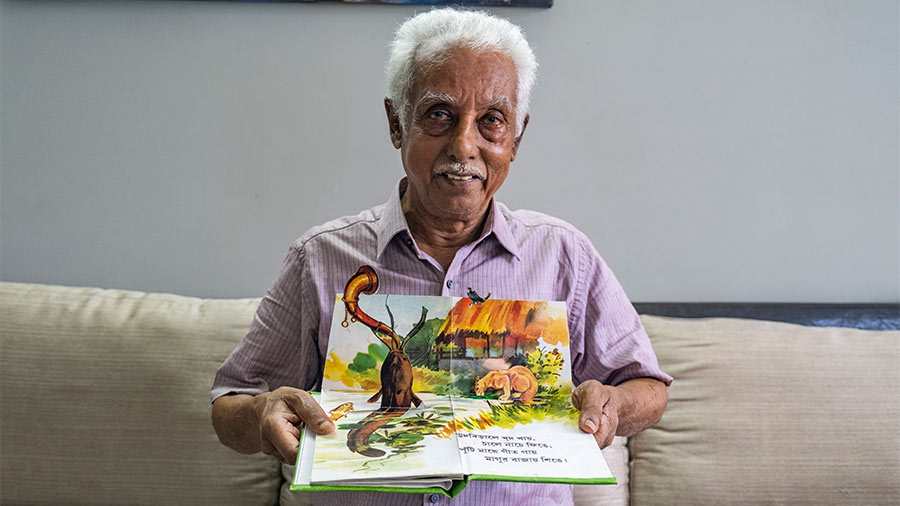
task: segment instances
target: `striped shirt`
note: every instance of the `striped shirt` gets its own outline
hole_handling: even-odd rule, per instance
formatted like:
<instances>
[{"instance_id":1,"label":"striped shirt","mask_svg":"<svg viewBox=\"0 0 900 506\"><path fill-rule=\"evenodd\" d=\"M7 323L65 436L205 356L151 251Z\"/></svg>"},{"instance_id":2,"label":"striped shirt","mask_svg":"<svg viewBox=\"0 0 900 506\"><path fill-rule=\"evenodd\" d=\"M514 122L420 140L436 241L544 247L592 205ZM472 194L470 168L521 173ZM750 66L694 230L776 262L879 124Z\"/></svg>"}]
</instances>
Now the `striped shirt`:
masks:
<instances>
[{"instance_id":1,"label":"striped shirt","mask_svg":"<svg viewBox=\"0 0 900 506\"><path fill-rule=\"evenodd\" d=\"M212 399L230 393L260 394L284 385L312 391L320 387L335 297L361 265L372 265L379 274L379 294L467 296L468 287L497 299L567 301L573 380L576 385L590 378L612 385L638 377L653 377L669 383L672 378L661 371L647 335L618 281L585 235L566 222L534 211L513 211L493 200L480 237L459 249L446 272L437 261L419 249L408 228L399 200L407 182L402 180L387 202L351 217L343 217L311 229L292 244L278 276L261 302L247 336L241 341L218 370L211 393ZM456 499L410 494L313 494L316 504L354 505L507 504L525 505L571 504L571 486L496 482L472 482Z\"/></svg>"}]
</instances>

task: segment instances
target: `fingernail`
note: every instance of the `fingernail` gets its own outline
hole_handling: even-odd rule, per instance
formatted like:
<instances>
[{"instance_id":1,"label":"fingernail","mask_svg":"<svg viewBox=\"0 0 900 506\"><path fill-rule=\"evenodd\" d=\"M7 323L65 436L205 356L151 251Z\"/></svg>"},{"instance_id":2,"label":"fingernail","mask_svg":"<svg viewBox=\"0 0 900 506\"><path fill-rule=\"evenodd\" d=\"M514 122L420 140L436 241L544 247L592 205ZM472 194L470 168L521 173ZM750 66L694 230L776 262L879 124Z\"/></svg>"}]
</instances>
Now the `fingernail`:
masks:
<instances>
[{"instance_id":1,"label":"fingernail","mask_svg":"<svg viewBox=\"0 0 900 506\"><path fill-rule=\"evenodd\" d=\"M332 422L328 419L322 418L324 419L320 419L317 423L317 432L325 431L330 429L332 425Z\"/></svg>"},{"instance_id":2,"label":"fingernail","mask_svg":"<svg viewBox=\"0 0 900 506\"><path fill-rule=\"evenodd\" d=\"M596 422L592 419L589 418L584 420L584 426L588 428L590 433L596 432L597 428Z\"/></svg>"}]
</instances>

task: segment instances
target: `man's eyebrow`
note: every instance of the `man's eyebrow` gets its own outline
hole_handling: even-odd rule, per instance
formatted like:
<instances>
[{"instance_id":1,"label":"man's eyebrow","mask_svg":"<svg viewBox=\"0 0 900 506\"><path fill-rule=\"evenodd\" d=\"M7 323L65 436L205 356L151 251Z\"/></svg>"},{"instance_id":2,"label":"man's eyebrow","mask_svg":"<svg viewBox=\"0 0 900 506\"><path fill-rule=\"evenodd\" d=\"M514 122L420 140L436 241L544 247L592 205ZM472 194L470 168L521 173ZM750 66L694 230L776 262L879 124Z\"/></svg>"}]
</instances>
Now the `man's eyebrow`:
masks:
<instances>
[{"instance_id":1,"label":"man's eyebrow","mask_svg":"<svg viewBox=\"0 0 900 506\"><path fill-rule=\"evenodd\" d=\"M502 106L509 109L513 109L512 101L506 97L499 97L487 103L484 107L487 108L497 108L498 106Z\"/></svg>"},{"instance_id":2,"label":"man's eyebrow","mask_svg":"<svg viewBox=\"0 0 900 506\"><path fill-rule=\"evenodd\" d=\"M448 94L434 91L426 91L416 104L416 109L420 108L424 105L429 105L433 103L441 103L456 104L457 102L456 98ZM507 97L498 97L488 102L482 106L484 109L499 108L513 109L513 102Z\"/></svg>"},{"instance_id":3,"label":"man's eyebrow","mask_svg":"<svg viewBox=\"0 0 900 506\"><path fill-rule=\"evenodd\" d=\"M417 108L427 103L442 102L453 104L456 104L456 99L449 94L431 91L426 91L420 99L416 104Z\"/></svg>"}]
</instances>

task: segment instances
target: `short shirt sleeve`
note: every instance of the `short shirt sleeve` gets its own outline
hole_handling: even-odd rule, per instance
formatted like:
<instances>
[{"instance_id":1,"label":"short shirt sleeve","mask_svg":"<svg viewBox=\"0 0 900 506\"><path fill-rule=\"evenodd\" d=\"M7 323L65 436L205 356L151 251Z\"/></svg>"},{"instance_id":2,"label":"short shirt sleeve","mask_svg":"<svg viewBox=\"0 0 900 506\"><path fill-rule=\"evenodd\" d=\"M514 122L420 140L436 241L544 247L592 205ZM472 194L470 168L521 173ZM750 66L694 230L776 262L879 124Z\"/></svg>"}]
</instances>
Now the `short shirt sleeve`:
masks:
<instances>
[{"instance_id":1,"label":"short shirt sleeve","mask_svg":"<svg viewBox=\"0 0 900 506\"><path fill-rule=\"evenodd\" d=\"M582 336L582 346L580 350L573 350L573 378L576 385L591 378L614 386L630 379L642 377L656 378L669 385L673 378L661 370L647 334L636 311L613 273L587 238L582 236L580 257L577 263L578 277L576 293L571 310L570 331Z\"/></svg>"},{"instance_id":2,"label":"short shirt sleeve","mask_svg":"<svg viewBox=\"0 0 900 506\"><path fill-rule=\"evenodd\" d=\"M318 303L311 287L312 282L303 248L294 246L289 252L276 279L259 305L248 333L240 342L217 371L211 393L212 400L229 393L244 393L254 395L270 391L282 386L289 386L306 390L314 389L321 374L321 359L316 342L319 323Z\"/></svg>"}]
</instances>

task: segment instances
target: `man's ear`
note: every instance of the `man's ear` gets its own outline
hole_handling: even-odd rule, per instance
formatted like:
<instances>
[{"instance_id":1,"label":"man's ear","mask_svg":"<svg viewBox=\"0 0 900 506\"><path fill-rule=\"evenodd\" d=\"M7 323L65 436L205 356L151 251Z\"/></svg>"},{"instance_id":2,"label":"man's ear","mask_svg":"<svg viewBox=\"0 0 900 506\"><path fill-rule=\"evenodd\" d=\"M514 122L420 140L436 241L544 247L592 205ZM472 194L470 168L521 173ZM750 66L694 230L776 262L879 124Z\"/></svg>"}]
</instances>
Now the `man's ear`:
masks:
<instances>
[{"instance_id":1,"label":"man's ear","mask_svg":"<svg viewBox=\"0 0 900 506\"><path fill-rule=\"evenodd\" d=\"M391 141L393 145L396 149L400 149L402 145L402 139L403 135L401 123L398 115L395 110L391 99L385 97L384 104L388 121Z\"/></svg>"},{"instance_id":2,"label":"man's ear","mask_svg":"<svg viewBox=\"0 0 900 506\"><path fill-rule=\"evenodd\" d=\"M518 136L514 139L514 143L512 149L512 156L510 162L514 161L523 135L528 124L529 123L530 115L526 115L523 122L521 131L519 132Z\"/></svg>"}]
</instances>

